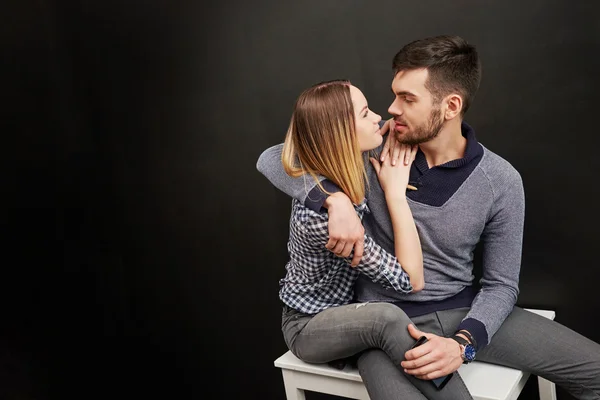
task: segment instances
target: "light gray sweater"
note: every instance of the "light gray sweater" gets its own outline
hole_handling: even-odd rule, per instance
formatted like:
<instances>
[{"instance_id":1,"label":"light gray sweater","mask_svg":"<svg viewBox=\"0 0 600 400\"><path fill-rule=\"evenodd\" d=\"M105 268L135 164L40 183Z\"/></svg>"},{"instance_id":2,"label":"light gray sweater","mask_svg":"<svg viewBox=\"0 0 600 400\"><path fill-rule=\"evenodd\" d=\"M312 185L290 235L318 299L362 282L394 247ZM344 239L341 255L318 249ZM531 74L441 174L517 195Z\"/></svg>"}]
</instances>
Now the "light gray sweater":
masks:
<instances>
[{"instance_id":1,"label":"light gray sweater","mask_svg":"<svg viewBox=\"0 0 600 400\"><path fill-rule=\"evenodd\" d=\"M366 279L358 279L355 288L358 301L400 301L423 302L438 301L450 298L473 284L473 252L479 241L483 244L483 274L480 282L481 287L460 327L467 329L476 337L479 349L486 345L512 310L517 300L524 218L524 192L521 178L517 171L504 159L483 147L483 155L478 164L455 192L444 204L438 207L408 200L420 237L423 251L425 287L421 292L406 294L387 289ZM363 220L366 232L388 252L394 253L392 225L384 195L372 166L366 162L370 188L367 198L371 216ZM257 168L275 186L289 195L303 202L315 185L312 178L291 178L284 172L281 162L281 144L265 150L258 160Z\"/></svg>"}]
</instances>

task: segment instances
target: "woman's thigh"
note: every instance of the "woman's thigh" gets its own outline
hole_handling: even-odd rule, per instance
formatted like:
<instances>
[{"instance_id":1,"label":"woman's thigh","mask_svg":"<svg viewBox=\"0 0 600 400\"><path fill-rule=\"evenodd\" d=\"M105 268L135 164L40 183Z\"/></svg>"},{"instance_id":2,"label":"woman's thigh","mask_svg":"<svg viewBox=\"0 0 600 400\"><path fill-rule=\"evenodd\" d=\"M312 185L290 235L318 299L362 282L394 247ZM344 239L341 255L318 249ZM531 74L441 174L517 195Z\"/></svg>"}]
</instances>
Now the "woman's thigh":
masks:
<instances>
[{"instance_id":1,"label":"woman's thigh","mask_svg":"<svg viewBox=\"0 0 600 400\"><path fill-rule=\"evenodd\" d=\"M399 363L403 358L405 353L414 341L407 332L407 325L412 322L401 309L389 303L378 303L360 303L330 308L312 316L299 317L294 321L288 323L288 329L284 330L284 335L289 348L297 356L305 361L322 363L352 356L364 350L371 348L379 348L383 350L395 361Z\"/></svg>"}]
</instances>

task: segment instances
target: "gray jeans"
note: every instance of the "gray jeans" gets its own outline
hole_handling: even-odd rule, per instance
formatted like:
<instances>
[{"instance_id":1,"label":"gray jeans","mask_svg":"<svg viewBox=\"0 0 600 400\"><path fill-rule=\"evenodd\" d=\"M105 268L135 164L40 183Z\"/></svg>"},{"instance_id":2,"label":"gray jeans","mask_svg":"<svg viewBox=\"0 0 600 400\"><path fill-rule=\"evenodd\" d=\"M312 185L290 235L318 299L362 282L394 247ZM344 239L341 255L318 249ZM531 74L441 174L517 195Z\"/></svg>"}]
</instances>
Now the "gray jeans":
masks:
<instances>
[{"instance_id":1,"label":"gray jeans","mask_svg":"<svg viewBox=\"0 0 600 400\"><path fill-rule=\"evenodd\" d=\"M323 363L361 353L358 359L359 371L372 400L402 399L459 400L472 398L457 372L443 390L437 390L431 382L417 379L404 373L398 365L404 358L404 354L416 341L408 334L407 325L412 322L421 330L443 336L451 336L467 312L468 308L441 311L409 319L401 309L389 303L368 303L333 307L313 316L303 314L288 308L283 309L282 330L287 345L297 357L307 362ZM578 399L600 399L600 345L555 322L516 307L492 339L490 344L476 354L478 360L522 369L543 377L563 387Z\"/></svg>"},{"instance_id":2,"label":"gray jeans","mask_svg":"<svg viewBox=\"0 0 600 400\"><path fill-rule=\"evenodd\" d=\"M412 322L401 309L391 303L361 303L329 308L313 316L300 313L284 306L282 329L285 342L294 355L307 362L323 363L355 355L366 350L359 358L359 367L368 368L371 373L361 374L372 400L388 398L417 399L427 398L449 400L472 399L459 375L455 373L443 390L439 390L430 382L417 379L404 373L399 365L404 359L404 354L417 341L408 334L407 325ZM381 367L390 367L395 381L389 383L377 376ZM393 389L393 397L379 397L388 391ZM378 361L379 357L385 357L385 362ZM382 349L374 353L371 349ZM457 397L456 393L462 394Z\"/></svg>"}]
</instances>

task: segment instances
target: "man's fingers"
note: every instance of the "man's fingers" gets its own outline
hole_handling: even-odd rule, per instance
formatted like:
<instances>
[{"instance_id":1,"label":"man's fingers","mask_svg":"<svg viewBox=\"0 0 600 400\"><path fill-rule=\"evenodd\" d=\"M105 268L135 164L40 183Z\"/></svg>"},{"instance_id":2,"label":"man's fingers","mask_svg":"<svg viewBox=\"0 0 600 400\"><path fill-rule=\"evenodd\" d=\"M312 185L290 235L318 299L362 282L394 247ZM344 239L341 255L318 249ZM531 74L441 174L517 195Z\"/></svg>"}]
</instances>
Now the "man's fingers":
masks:
<instances>
[{"instance_id":1,"label":"man's fingers","mask_svg":"<svg viewBox=\"0 0 600 400\"><path fill-rule=\"evenodd\" d=\"M344 257L345 258L349 257L352 251L353 247L353 243L348 241L345 243L344 247L339 255L340 257Z\"/></svg>"},{"instance_id":2,"label":"man's fingers","mask_svg":"<svg viewBox=\"0 0 600 400\"><path fill-rule=\"evenodd\" d=\"M330 251L337 255L340 255L345 246L346 242L345 240L338 240L335 245Z\"/></svg>"},{"instance_id":3,"label":"man's fingers","mask_svg":"<svg viewBox=\"0 0 600 400\"><path fill-rule=\"evenodd\" d=\"M415 376L417 379L426 380L431 380L435 379L448 375L447 373L441 373L438 371L436 371L436 372L428 374L423 375Z\"/></svg>"},{"instance_id":4,"label":"man's fingers","mask_svg":"<svg viewBox=\"0 0 600 400\"><path fill-rule=\"evenodd\" d=\"M353 258L351 264L352 267L356 267L360 262L361 258L362 259L364 247L364 239L359 239L355 244L354 249L354 253Z\"/></svg>"},{"instance_id":5,"label":"man's fingers","mask_svg":"<svg viewBox=\"0 0 600 400\"><path fill-rule=\"evenodd\" d=\"M334 239L330 238L325 246L328 250L332 250L335 246L337 243L337 239Z\"/></svg>"},{"instance_id":6,"label":"man's fingers","mask_svg":"<svg viewBox=\"0 0 600 400\"><path fill-rule=\"evenodd\" d=\"M416 369L437 361L432 352L429 352L415 359L407 360L401 362L401 366L405 369L410 370Z\"/></svg>"},{"instance_id":7,"label":"man's fingers","mask_svg":"<svg viewBox=\"0 0 600 400\"><path fill-rule=\"evenodd\" d=\"M408 361L416 360L417 359L424 356L429 353L433 350L433 345L429 342L426 343L406 352L405 353L405 360Z\"/></svg>"},{"instance_id":8,"label":"man's fingers","mask_svg":"<svg viewBox=\"0 0 600 400\"><path fill-rule=\"evenodd\" d=\"M416 376L421 376L420 380L421 379L432 379L443 376L447 374L443 369L444 363L439 361L435 361L437 362L432 362L423 366L419 368L411 369L405 369L405 373Z\"/></svg>"},{"instance_id":9,"label":"man's fingers","mask_svg":"<svg viewBox=\"0 0 600 400\"><path fill-rule=\"evenodd\" d=\"M325 247L332 252L336 254L340 253L343 249L345 245L345 240L331 239L331 237Z\"/></svg>"},{"instance_id":10,"label":"man's fingers","mask_svg":"<svg viewBox=\"0 0 600 400\"><path fill-rule=\"evenodd\" d=\"M419 330L413 323L409 324L407 328L409 333L414 339L418 339L422 336L426 336L428 340L430 338L431 334L426 333Z\"/></svg>"}]
</instances>

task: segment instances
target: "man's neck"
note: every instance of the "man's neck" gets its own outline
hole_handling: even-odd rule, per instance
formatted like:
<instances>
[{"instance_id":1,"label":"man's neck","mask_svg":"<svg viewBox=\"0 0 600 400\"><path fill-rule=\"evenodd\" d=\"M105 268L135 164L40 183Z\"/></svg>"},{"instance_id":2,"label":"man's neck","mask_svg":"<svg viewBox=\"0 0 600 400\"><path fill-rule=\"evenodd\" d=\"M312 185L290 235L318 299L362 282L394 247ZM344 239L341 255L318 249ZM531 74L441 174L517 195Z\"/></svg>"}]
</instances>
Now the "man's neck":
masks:
<instances>
[{"instance_id":1,"label":"man's neck","mask_svg":"<svg viewBox=\"0 0 600 400\"><path fill-rule=\"evenodd\" d=\"M447 121L438 136L434 139L419 145L420 149L424 154L428 164L429 168L444 164L450 161L463 158L466 150L467 140L463 137L461 129L461 121L457 118L450 121Z\"/></svg>"}]
</instances>

